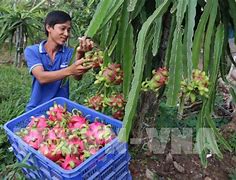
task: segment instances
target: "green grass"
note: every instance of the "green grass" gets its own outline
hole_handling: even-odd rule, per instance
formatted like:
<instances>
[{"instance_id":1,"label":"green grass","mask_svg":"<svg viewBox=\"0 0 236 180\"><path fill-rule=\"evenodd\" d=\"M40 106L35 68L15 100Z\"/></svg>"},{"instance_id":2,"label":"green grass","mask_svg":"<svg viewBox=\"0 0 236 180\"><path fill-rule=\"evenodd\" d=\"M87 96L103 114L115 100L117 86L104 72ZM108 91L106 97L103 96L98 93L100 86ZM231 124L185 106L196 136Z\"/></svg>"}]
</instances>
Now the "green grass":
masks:
<instances>
[{"instance_id":1,"label":"green grass","mask_svg":"<svg viewBox=\"0 0 236 180\"><path fill-rule=\"evenodd\" d=\"M233 135L231 136L227 139L229 144L230 144L231 147L234 153L236 153L236 133L233 133L235 134L231 134Z\"/></svg>"},{"instance_id":2,"label":"green grass","mask_svg":"<svg viewBox=\"0 0 236 180\"><path fill-rule=\"evenodd\" d=\"M234 169L229 175L229 179L232 180L236 180L236 169Z\"/></svg>"},{"instance_id":3,"label":"green grass","mask_svg":"<svg viewBox=\"0 0 236 180\"><path fill-rule=\"evenodd\" d=\"M0 90L0 122L6 122L11 119L18 116L24 112L24 109L27 102L29 98L31 85L30 86L31 80L31 78L26 68L16 68L12 66L8 66L2 65L0 67L1 68L0 75L0 85L1 83Z\"/></svg>"},{"instance_id":4,"label":"green grass","mask_svg":"<svg viewBox=\"0 0 236 180\"><path fill-rule=\"evenodd\" d=\"M12 152L10 153L8 149L10 146L3 128L3 125L8 121L20 115L24 112L25 106L29 98L30 90L31 78L26 68L15 68L14 66L4 65L0 65L1 70L0 73L0 129L0 172L3 172L5 168L9 168L11 164L15 164L16 160Z\"/></svg>"}]
</instances>

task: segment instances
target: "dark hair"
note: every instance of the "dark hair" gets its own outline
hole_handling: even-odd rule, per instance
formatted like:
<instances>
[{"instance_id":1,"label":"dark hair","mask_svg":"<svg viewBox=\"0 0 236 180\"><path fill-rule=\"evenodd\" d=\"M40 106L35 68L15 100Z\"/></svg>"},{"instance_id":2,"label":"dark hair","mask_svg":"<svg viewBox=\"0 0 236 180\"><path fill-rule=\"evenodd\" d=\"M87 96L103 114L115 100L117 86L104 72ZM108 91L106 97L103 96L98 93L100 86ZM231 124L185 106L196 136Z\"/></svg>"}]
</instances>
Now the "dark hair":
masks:
<instances>
[{"instance_id":1,"label":"dark hair","mask_svg":"<svg viewBox=\"0 0 236 180\"><path fill-rule=\"evenodd\" d=\"M50 27L54 27L55 24L60 24L64 23L68 21L71 21L71 18L69 14L63 11L58 10L54 10L54 11L49 12L46 17L45 20L44 25L45 33L48 37L48 32L46 28L46 25L49 25Z\"/></svg>"}]
</instances>

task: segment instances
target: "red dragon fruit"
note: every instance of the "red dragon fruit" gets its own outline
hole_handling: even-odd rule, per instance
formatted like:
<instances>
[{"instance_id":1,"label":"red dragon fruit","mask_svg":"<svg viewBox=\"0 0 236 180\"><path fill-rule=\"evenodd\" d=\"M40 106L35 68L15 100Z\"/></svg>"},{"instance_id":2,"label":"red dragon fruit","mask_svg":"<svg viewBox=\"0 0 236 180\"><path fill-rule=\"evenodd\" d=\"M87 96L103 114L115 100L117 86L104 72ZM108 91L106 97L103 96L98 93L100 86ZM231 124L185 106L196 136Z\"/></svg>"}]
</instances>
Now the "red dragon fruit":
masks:
<instances>
[{"instance_id":1,"label":"red dragon fruit","mask_svg":"<svg viewBox=\"0 0 236 180\"><path fill-rule=\"evenodd\" d=\"M113 110L112 111L112 117L116 119L122 120L124 116L124 109L115 109Z\"/></svg>"},{"instance_id":2,"label":"red dragon fruit","mask_svg":"<svg viewBox=\"0 0 236 180\"><path fill-rule=\"evenodd\" d=\"M126 102L124 98L123 94L117 94L113 93L108 100L108 104L112 109L112 116L117 119L122 120L124 115L124 110Z\"/></svg>"},{"instance_id":3,"label":"red dragon fruit","mask_svg":"<svg viewBox=\"0 0 236 180\"><path fill-rule=\"evenodd\" d=\"M101 148L111 141L115 136L110 125L106 125L100 122L96 121L90 124L82 114L77 110L70 112L66 111L66 109L60 105L55 104L47 113L48 117L42 116L36 117L32 116L31 121L27 127L22 129L15 134L19 135L27 144L37 150L46 157L51 160L58 164L65 169L73 169L89 157L97 152ZM121 109L122 107L123 100L113 99L110 105ZM118 94L117 97L115 95L113 96L117 98L122 98Z\"/></svg>"},{"instance_id":4,"label":"red dragon fruit","mask_svg":"<svg viewBox=\"0 0 236 180\"><path fill-rule=\"evenodd\" d=\"M84 161L90 157L91 156L95 154L96 154L96 153L100 148L100 146L92 145L88 145L88 147L82 151L82 154L80 156L80 160Z\"/></svg>"},{"instance_id":5,"label":"red dragon fruit","mask_svg":"<svg viewBox=\"0 0 236 180\"><path fill-rule=\"evenodd\" d=\"M87 123L88 125L86 118L81 115L74 115L69 119L68 126L70 130L71 128L71 130L76 128L80 129L88 126Z\"/></svg>"},{"instance_id":6,"label":"red dragon fruit","mask_svg":"<svg viewBox=\"0 0 236 180\"><path fill-rule=\"evenodd\" d=\"M42 116L36 117L32 116L31 119L30 124L29 122L28 127L39 128L47 128L48 126L46 117L43 115Z\"/></svg>"},{"instance_id":7,"label":"red dragon fruit","mask_svg":"<svg viewBox=\"0 0 236 180\"><path fill-rule=\"evenodd\" d=\"M121 108L123 109L125 105L126 102L124 98L123 94L115 94L115 93L111 95L108 101L108 105L115 108Z\"/></svg>"},{"instance_id":8,"label":"red dragon fruit","mask_svg":"<svg viewBox=\"0 0 236 180\"><path fill-rule=\"evenodd\" d=\"M23 136L22 139L28 144L32 147L37 150L38 149L40 144L43 142L44 138L42 134L42 129L36 128L31 128L33 129L28 129L28 133L24 133L27 134Z\"/></svg>"},{"instance_id":9,"label":"red dragon fruit","mask_svg":"<svg viewBox=\"0 0 236 180\"><path fill-rule=\"evenodd\" d=\"M145 91L151 90L153 91L157 91L163 86L167 83L168 77L168 69L167 71L166 67L162 67L164 68L160 68L156 70L154 70L152 71L153 75L152 79L148 81L149 80L147 80L142 83L142 90Z\"/></svg>"},{"instance_id":10,"label":"red dragon fruit","mask_svg":"<svg viewBox=\"0 0 236 180\"><path fill-rule=\"evenodd\" d=\"M105 107L105 102L104 95L100 94L98 94L96 95L91 97L86 100L85 101L85 105L91 108L97 110L95 111L100 111L104 108L102 107Z\"/></svg>"},{"instance_id":11,"label":"red dragon fruit","mask_svg":"<svg viewBox=\"0 0 236 180\"><path fill-rule=\"evenodd\" d=\"M85 54L85 58L88 62L88 65L85 66L92 66L92 68L97 68L101 67L101 66L103 62L103 51L90 51L86 53Z\"/></svg>"},{"instance_id":12,"label":"red dragon fruit","mask_svg":"<svg viewBox=\"0 0 236 180\"><path fill-rule=\"evenodd\" d=\"M47 111L48 119L52 121L61 121L66 113L66 108L64 108L64 107L60 105L54 104L55 105L48 110L50 111Z\"/></svg>"},{"instance_id":13,"label":"red dragon fruit","mask_svg":"<svg viewBox=\"0 0 236 180\"><path fill-rule=\"evenodd\" d=\"M93 68L97 68L101 67L103 62L103 58L99 57L93 57L93 61L92 66Z\"/></svg>"},{"instance_id":14,"label":"red dragon fruit","mask_svg":"<svg viewBox=\"0 0 236 180\"><path fill-rule=\"evenodd\" d=\"M57 140L57 136L54 130L55 129L50 129L48 132L47 136L47 140L54 141L52 140Z\"/></svg>"},{"instance_id":15,"label":"red dragon fruit","mask_svg":"<svg viewBox=\"0 0 236 180\"><path fill-rule=\"evenodd\" d=\"M78 152L81 151L83 151L85 148L84 140L83 142L78 136L72 135L70 136L69 136L68 140L68 144L73 145L74 145L78 148Z\"/></svg>"},{"instance_id":16,"label":"red dragon fruit","mask_svg":"<svg viewBox=\"0 0 236 180\"><path fill-rule=\"evenodd\" d=\"M69 129L59 127L55 127L53 128L56 134L59 139L66 139L68 133L67 130Z\"/></svg>"},{"instance_id":17,"label":"red dragon fruit","mask_svg":"<svg viewBox=\"0 0 236 180\"><path fill-rule=\"evenodd\" d=\"M57 145L53 143L49 144L51 143L43 142L44 143L40 144L40 146L38 150L40 152L49 159L55 162L56 161L57 161L63 157L62 154L62 153L58 148L57 150Z\"/></svg>"},{"instance_id":18,"label":"red dragon fruit","mask_svg":"<svg viewBox=\"0 0 236 180\"><path fill-rule=\"evenodd\" d=\"M103 62L104 55L103 51L96 51L93 56L93 68L96 68L101 67L101 66Z\"/></svg>"},{"instance_id":19,"label":"red dragon fruit","mask_svg":"<svg viewBox=\"0 0 236 180\"><path fill-rule=\"evenodd\" d=\"M91 143L103 146L108 143L113 139L114 139L115 135L115 134L112 130L112 128L108 125L106 125L100 122L96 121L89 125L89 128L85 134L87 139L88 139L89 143Z\"/></svg>"},{"instance_id":20,"label":"red dragon fruit","mask_svg":"<svg viewBox=\"0 0 236 180\"><path fill-rule=\"evenodd\" d=\"M66 155L65 159L63 159L61 163L60 162L61 167L67 170L70 170L76 167L83 162L79 159L79 157L75 155Z\"/></svg>"},{"instance_id":21,"label":"red dragon fruit","mask_svg":"<svg viewBox=\"0 0 236 180\"><path fill-rule=\"evenodd\" d=\"M105 86L109 87L111 85L118 85L122 83L123 79L123 71L121 70L121 66L122 65L113 63L114 64L110 64L106 67L102 67L101 71L100 71L96 77L97 81L96 79L95 84L97 84L103 82L105 83Z\"/></svg>"},{"instance_id":22,"label":"red dragon fruit","mask_svg":"<svg viewBox=\"0 0 236 180\"><path fill-rule=\"evenodd\" d=\"M51 142L52 141L57 141L59 139L66 139L67 137L67 133L68 133L66 129L65 128L57 127L53 127L53 128L49 130L47 134L47 138L46 140Z\"/></svg>"}]
</instances>

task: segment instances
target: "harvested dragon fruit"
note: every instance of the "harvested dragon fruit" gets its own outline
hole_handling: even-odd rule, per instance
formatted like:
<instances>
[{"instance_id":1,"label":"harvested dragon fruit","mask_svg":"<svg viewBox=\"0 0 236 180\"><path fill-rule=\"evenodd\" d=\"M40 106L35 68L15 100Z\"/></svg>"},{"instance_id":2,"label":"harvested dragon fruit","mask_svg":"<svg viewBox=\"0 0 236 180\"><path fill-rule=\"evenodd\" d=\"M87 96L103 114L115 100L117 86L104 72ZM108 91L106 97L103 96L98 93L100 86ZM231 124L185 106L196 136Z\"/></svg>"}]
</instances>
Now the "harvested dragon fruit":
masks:
<instances>
[{"instance_id":1,"label":"harvested dragon fruit","mask_svg":"<svg viewBox=\"0 0 236 180\"><path fill-rule=\"evenodd\" d=\"M111 126L97 121L90 123L86 118L80 111L76 110L71 112L67 111L65 106L55 104L54 106L49 109L46 113L48 115L43 115L38 117L32 116L29 123L26 128L21 129L20 131L16 133L18 135L30 146L37 150L42 154L59 165L63 168L67 170L71 170L78 166L84 161L93 155L108 143L113 140L116 136Z\"/></svg>"}]
</instances>

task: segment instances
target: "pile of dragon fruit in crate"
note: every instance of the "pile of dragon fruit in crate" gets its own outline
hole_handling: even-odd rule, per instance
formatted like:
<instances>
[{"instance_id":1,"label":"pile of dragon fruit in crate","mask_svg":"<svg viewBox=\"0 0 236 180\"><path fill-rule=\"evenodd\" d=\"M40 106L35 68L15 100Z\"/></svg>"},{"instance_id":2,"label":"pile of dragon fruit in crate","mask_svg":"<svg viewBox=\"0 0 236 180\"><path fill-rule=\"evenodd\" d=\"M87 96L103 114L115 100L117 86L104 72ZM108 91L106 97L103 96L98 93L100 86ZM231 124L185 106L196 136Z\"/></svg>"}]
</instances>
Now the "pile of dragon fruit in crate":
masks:
<instances>
[{"instance_id":1,"label":"pile of dragon fruit in crate","mask_svg":"<svg viewBox=\"0 0 236 180\"><path fill-rule=\"evenodd\" d=\"M59 165L63 168L67 170L73 169L79 165L92 155L96 153L99 149L103 147L113 139L116 137L116 136L110 125L107 125L99 121L95 121L90 123L86 118L80 111L76 110L71 112L67 111L65 106L62 106L58 104L54 104L46 113L48 115L44 115L37 117L32 116L29 123L26 128L22 128L17 134L30 146L37 150L45 156Z\"/></svg>"}]
</instances>

